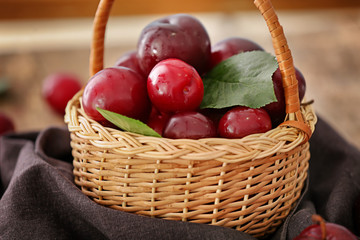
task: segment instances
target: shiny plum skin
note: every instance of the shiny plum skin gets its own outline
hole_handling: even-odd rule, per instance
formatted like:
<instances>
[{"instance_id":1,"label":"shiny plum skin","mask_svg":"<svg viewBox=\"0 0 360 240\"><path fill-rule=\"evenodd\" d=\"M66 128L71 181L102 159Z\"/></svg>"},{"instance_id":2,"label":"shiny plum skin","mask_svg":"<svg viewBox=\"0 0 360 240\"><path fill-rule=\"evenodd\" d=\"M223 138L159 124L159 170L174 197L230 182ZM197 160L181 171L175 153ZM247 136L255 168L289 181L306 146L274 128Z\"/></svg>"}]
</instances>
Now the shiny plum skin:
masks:
<instances>
[{"instance_id":1,"label":"shiny plum skin","mask_svg":"<svg viewBox=\"0 0 360 240\"><path fill-rule=\"evenodd\" d=\"M11 118L5 114L0 112L0 135L4 135L3 134L15 131L15 127L13 122Z\"/></svg>"},{"instance_id":2,"label":"shiny plum skin","mask_svg":"<svg viewBox=\"0 0 360 240\"><path fill-rule=\"evenodd\" d=\"M158 134L162 136L163 135L163 131L170 117L170 115L165 113L162 113L159 111L154 107L153 106L149 117L149 118L147 122L147 125L157 132Z\"/></svg>"},{"instance_id":3,"label":"shiny plum skin","mask_svg":"<svg viewBox=\"0 0 360 240\"><path fill-rule=\"evenodd\" d=\"M42 94L45 99L51 108L60 115L64 115L66 106L68 102L81 88L81 82L79 78L73 74L67 73L55 73L46 77L43 82L42 89Z\"/></svg>"},{"instance_id":4,"label":"shiny plum skin","mask_svg":"<svg viewBox=\"0 0 360 240\"><path fill-rule=\"evenodd\" d=\"M97 111L97 107L143 121L146 121L150 112L151 108L150 102L147 95L146 82L139 74L128 68L122 67L114 67L110 68L106 68L100 71L91 78L85 88L83 93L82 102L85 113L92 119L101 123L107 123L104 117Z\"/></svg>"},{"instance_id":5,"label":"shiny plum skin","mask_svg":"<svg viewBox=\"0 0 360 240\"><path fill-rule=\"evenodd\" d=\"M204 86L201 78L195 69L188 64L178 59L167 59L158 63L153 69L149 75L147 83L147 88L149 97L153 105L160 111L166 113L174 113L182 111L193 111L197 109L201 103L204 92Z\"/></svg>"},{"instance_id":6,"label":"shiny plum skin","mask_svg":"<svg viewBox=\"0 0 360 240\"><path fill-rule=\"evenodd\" d=\"M277 101L266 105L264 108L269 114L272 120L272 123L274 127L278 125L282 122L283 122L286 114L285 107L285 99L284 90L282 82L282 78L281 73L279 67L274 73L272 77L273 84L274 86L274 90ZM304 77L302 73L296 68L295 67L295 72L298 83L299 96L300 102L301 102L304 97L306 89L306 82Z\"/></svg>"},{"instance_id":7,"label":"shiny plum skin","mask_svg":"<svg viewBox=\"0 0 360 240\"><path fill-rule=\"evenodd\" d=\"M117 60L114 65L118 67L120 66L129 68L133 70L142 76L146 77L145 76L145 75L140 68L137 56L137 51L133 50L125 53L119 58Z\"/></svg>"},{"instance_id":8,"label":"shiny plum skin","mask_svg":"<svg viewBox=\"0 0 360 240\"><path fill-rule=\"evenodd\" d=\"M358 238L347 229L344 227L340 225L332 223L326 223L326 240L357 240ZM294 240L321 240L322 238L322 231L320 225L316 224L313 224L303 230Z\"/></svg>"},{"instance_id":9,"label":"shiny plum skin","mask_svg":"<svg viewBox=\"0 0 360 240\"><path fill-rule=\"evenodd\" d=\"M300 102L302 101L305 95L306 89L306 82L304 77L302 73L299 69L295 68L296 79L298 80L298 84L299 96Z\"/></svg>"},{"instance_id":10,"label":"shiny plum skin","mask_svg":"<svg viewBox=\"0 0 360 240\"><path fill-rule=\"evenodd\" d=\"M261 46L254 42L248 39L237 37L230 37L232 38L227 38L219 42L212 46L211 53L211 66L214 67L221 62L234 55L244 52L256 50L264 50Z\"/></svg>"},{"instance_id":11,"label":"shiny plum skin","mask_svg":"<svg viewBox=\"0 0 360 240\"><path fill-rule=\"evenodd\" d=\"M275 126L283 122L286 114L285 111L285 101L284 90L282 82L282 78L281 73L279 67L274 73L272 77L273 84L274 88L274 92L277 99L277 101L266 105L264 108L268 113L270 116L272 121L272 125Z\"/></svg>"},{"instance_id":12,"label":"shiny plum skin","mask_svg":"<svg viewBox=\"0 0 360 240\"><path fill-rule=\"evenodd\" d=\"M137 54L140 66L145 75L148 75L155 65L162 60L173 58L181 59L194 67L199 73L201 75L208 70L210 64L211 52L211 45L209 37L206 30L199 20L187 14L175 14L155 21L146 26L141 33L137 46Z\"/></svg>"},{"instance_id":13,"label":"shiny plum skin","mask_svg":"<svg viewBox=\"0 0 360 240\"><path fill-rule=\"evenodd\" d=\"M208 118L200 113L196 112L181 112L171 116L166 125L163 132L163 136L167 138L178 139L196 139L205 138L216 137L217 133L216 132L216 127L212 121Z\"/></svg>"},{"instance_id":14,"label":"shiny plum skin","mask_svg":"<svg viewBox=\"0 0 360 240\"><path fill-rule=\"evenodd\" d=\"M270 117L266 111L260 108L256 109L240 106L233 108L226 113L220 120L218 126L218 132L221 137L228 138L241 138L251 134L260 133L264 133L272 128L271 121Z\"/></svg>"}]
</instances>

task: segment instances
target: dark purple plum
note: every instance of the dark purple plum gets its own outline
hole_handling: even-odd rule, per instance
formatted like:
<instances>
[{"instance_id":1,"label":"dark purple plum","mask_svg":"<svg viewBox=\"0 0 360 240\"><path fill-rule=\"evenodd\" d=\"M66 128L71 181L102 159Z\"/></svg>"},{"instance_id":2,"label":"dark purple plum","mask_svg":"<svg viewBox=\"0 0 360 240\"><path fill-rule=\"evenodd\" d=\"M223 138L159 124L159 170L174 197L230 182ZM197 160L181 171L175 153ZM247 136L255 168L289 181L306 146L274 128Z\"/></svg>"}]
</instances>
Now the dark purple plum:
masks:
<instances>
[{"instance_id":1,"label":"dark purple plum","mask_svg":"<svg viewBox=\"0 0 360 240\"><path fill-rule=\"evenodd\" d=\"M148 25L142 30L137 46L137 58L138 56L140 66L145 75L148 75L155 65L162 60L170 58L176 58L184 61L194 67L198 72L201 75L209 69L211 54L211 43L207 31L199 20L192 16L185 14L176 14L156 20Z\"/></svg>"},{"instance_id":2,"label":"dark purple plum","mask_svg":"<svg viewBox=\"0 0 360 240\"><path fill-rule=\"evenodd\" d=\"M235 37L230 37L232 38L227 38L219 42L212 46L211 53L211 66L214 67L221 62L234 55L244 52L256 50L264 50L260 45L250 40L245 38Z\"/></svg>"}]
</instances>

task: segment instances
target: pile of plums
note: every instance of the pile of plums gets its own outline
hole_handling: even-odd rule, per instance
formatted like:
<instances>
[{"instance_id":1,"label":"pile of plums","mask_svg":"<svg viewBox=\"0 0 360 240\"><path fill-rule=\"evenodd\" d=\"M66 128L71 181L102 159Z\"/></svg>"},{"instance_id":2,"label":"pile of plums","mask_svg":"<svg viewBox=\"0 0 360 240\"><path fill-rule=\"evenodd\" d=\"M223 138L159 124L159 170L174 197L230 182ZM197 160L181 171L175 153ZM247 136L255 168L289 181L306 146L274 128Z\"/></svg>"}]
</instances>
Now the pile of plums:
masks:
<instances>
[{"instance_id":1,"label":"pile of plums","mask_svg":"<svg viewBox=\"0 0 360 240\"><path fill-rule=\"evenodd\" d=\"M276 70L272 77L274 89L277 101L257 109L244 106L235 106L222 109L199 109L204 93L203 76L221 62L230 57L243 52L252 51L264 51L262 47L247 38L231 37L212 45L206 30L200 21L191 15L183 14L176 14L156 20L148 25L142 30L137 45L137 49L126 53L120 57L114 66L102 70L93 76L85 87L82 99L82 103L85 113L91 118L106 126L112 126L99 112L97 107L142 121L152 128L162 136L169 138L188 138L195 139L211 137L240 138L250 134L266 132L284 120L285 114L285 100L280 69ZM305 95L305 79L297 68L296 73L298 81L300 100Z\"/></svg>"}]
</instances>

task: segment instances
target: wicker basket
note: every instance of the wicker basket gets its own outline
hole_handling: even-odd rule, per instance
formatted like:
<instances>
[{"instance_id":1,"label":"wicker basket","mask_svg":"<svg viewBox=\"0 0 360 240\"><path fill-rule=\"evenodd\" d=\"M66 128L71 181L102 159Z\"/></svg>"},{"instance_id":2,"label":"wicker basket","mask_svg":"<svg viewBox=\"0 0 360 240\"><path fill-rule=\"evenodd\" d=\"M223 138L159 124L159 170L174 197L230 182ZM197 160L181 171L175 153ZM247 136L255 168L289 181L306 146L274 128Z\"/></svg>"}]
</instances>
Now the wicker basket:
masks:
<instances>
[{"instance_id":1,"label":"wicker basket","mask_svg":"<svg viewBox=\"0 0 360 240\"><path fill-rule=\"evenodd\" d=\"M291 55L281 26L269 0L255 0L255 4L263 15L271 33L276 56L282 73L287 107L287 117L281 125L263 134L255 134L239 139L210 138L197 140L185 139L173 139L149 137L105 127L87 117L81 106L82 91L75 95L67 106L65 118L71 137L75 182L85 194L99 204L124 211L154 217L231 227L260 238L275 231L294 206L301 194L307 174L308 162L310 157L308 141L314 129L316 117L310 105L300 105L296 78ZM109 13L113 1L102 0L99 5L94 24L94 38L91 51L90 70L92 75L103 68L104 34Z\"/></svg>"}]
</instances>

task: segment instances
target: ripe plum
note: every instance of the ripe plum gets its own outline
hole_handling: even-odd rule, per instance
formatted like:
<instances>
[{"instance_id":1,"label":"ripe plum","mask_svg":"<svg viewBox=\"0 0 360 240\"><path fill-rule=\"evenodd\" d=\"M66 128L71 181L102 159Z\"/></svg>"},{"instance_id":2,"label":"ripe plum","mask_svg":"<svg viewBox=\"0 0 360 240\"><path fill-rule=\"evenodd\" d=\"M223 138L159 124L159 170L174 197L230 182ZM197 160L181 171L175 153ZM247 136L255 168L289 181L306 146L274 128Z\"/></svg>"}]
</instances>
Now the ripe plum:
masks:
<instances>
[{"instance_id":1,"label":"ripe plum","mask_svg":"<svg viewBox=\"0 0 360 240\"><path fill-rule=\"evenodd\" d=\"M11 132L15 131L15 127L13 121L10 117L5 114L0 112L0 135L10 132Z\"/></svg>"},{"instance_id":2,"label":"ripe plum","mask_svg":"<svg viewBox=\"0 0 360 240\"><path fill-rule=\"evenodd\" d=\"M282 81L282 77L279 67L274 73L272 77L274 88L275 95L278 101L267 104L264 108L267 111L271 118L272 122L272 124L274 127L278 125L282 122L283 122L286 114L285 107L285 98L283 85ZM295 67L295 72L298 83L299 96L300 102L301 102L305 94L306 88L306 82L302 73L296 68Z\"/></svg>"},{"instance_id":3,"label":"ripe plum","mask_svg":"<svg viewBox=\"0 0 360 240\"><path fill-rule=\"evenodd\" d=\"M100 71L90 79L84 90L82 101L84 110L89 117L101 123L107 123L104 117L97 111L97 107L143 121L146 121L150 112L151 106L147 95L146 84L142 76L130 69L125 67L114 67L110 68L106 68Z\"/></svg>"},{"instance_id":4,"label":"ripe plum","mask_svg":"<svg viewBox=\"0 0 360 240\"><path fill-rule=\"evenodd\" d=\"M251 134L259 133L263 133L271 129L271 120L268 114L265 110L260 108L256 109L240 106L231 109L220 119L218 127L218 132L221 137L230 138L241 138Z\"/></svg>"},{"instance_id":5,"label":"ripe plum","mask_svg":"<svg viewBox=\"0 0 360 240\"><path fill-rule=\"evenodd\" d=\"M204 88L202 80L197 71L193 67L179 59L167 59L158 63L153 69L149 75L147 83L147 88L150 100L159 111L167 113L173 113L181 111L193 111L197 109L201 103L204 92Z\"/></svg>"},{"instance_id":6,"label":"ripe plum","mask_svg":"<svg viewBox=\"0 0 360 240\"><path fill-rule=\"evenodd\" d=\"M178 139L182 138L195 139L213 137L217 136L216 132L216 128L213 122L208 118L200 113L196 112L181 112L171 116L167 124L164 129L163 136L169 138Z\"/></svg>"},{"instance_id":7,"label":"ripe plum","mask_svg":"<svg viewBox=\"0 0 360 240\"><path fill-rule=\"evenodd\" d=\"M170 58L178 58L193 66L199 73L201 75L208 70L211 56L211 43L207 32L201 22L194 17L186 14L177 14L159 19L149 24L142 31L137 46L137 52L140 66L146 76L147 76L155 65L162 60Z\"/></svg>"},{"instance_id":8,"label":"ripe plum","mask_svg":"<svg viewBox=\"0 0 360 240\"><path fill-rule=\"evenodd\" d=\"M303 230L294 240L357 240L358 238L346 228L345 227L338 224L332 223L326 223L322 217L318 215L314 215L313 214L312 219L314 223Z\"/></svg>"},{"instance_id":9,"label":"ripe plum","mask_svg":"<svg viewBox=\"0 0 360 240\"><path fill-rule=\"evenodd\" d=\"M214 67L221 62L230 57L239 53L248 51L259 50L264 50L261 46L254 42L248 39L237 37L230 37L232 38L227 38L219 42L212 46L211 53L211 66Z\"/></svg>"},{"instance_id":10,"label":"ripe plum","mask_svg":"<svg viewBox=\"0 0 360 240\"><path fill-rule=\"evenodd\" d=\"M66 106L68 102L81 88L81 82L79 78L73 74L61 72L57 72L59 73L54 73L49 75L44 79L42 87L42 94L51 108L61 115L64 115Z\"/></svg>"},{"instance_id":11,"label":"ripe plum","mask_svg":"<svg viewBox=\"0 0 360 240\"><path fill-rule=\"evenodd\" d=\"M145 77L145 75L142 71L139 65L139 62L137 58L137 53L135 50L124 53L117 61L116 60L115 66L118 66L127 67L133 70L141 75Z\"/></svg>"}]
</instances>

